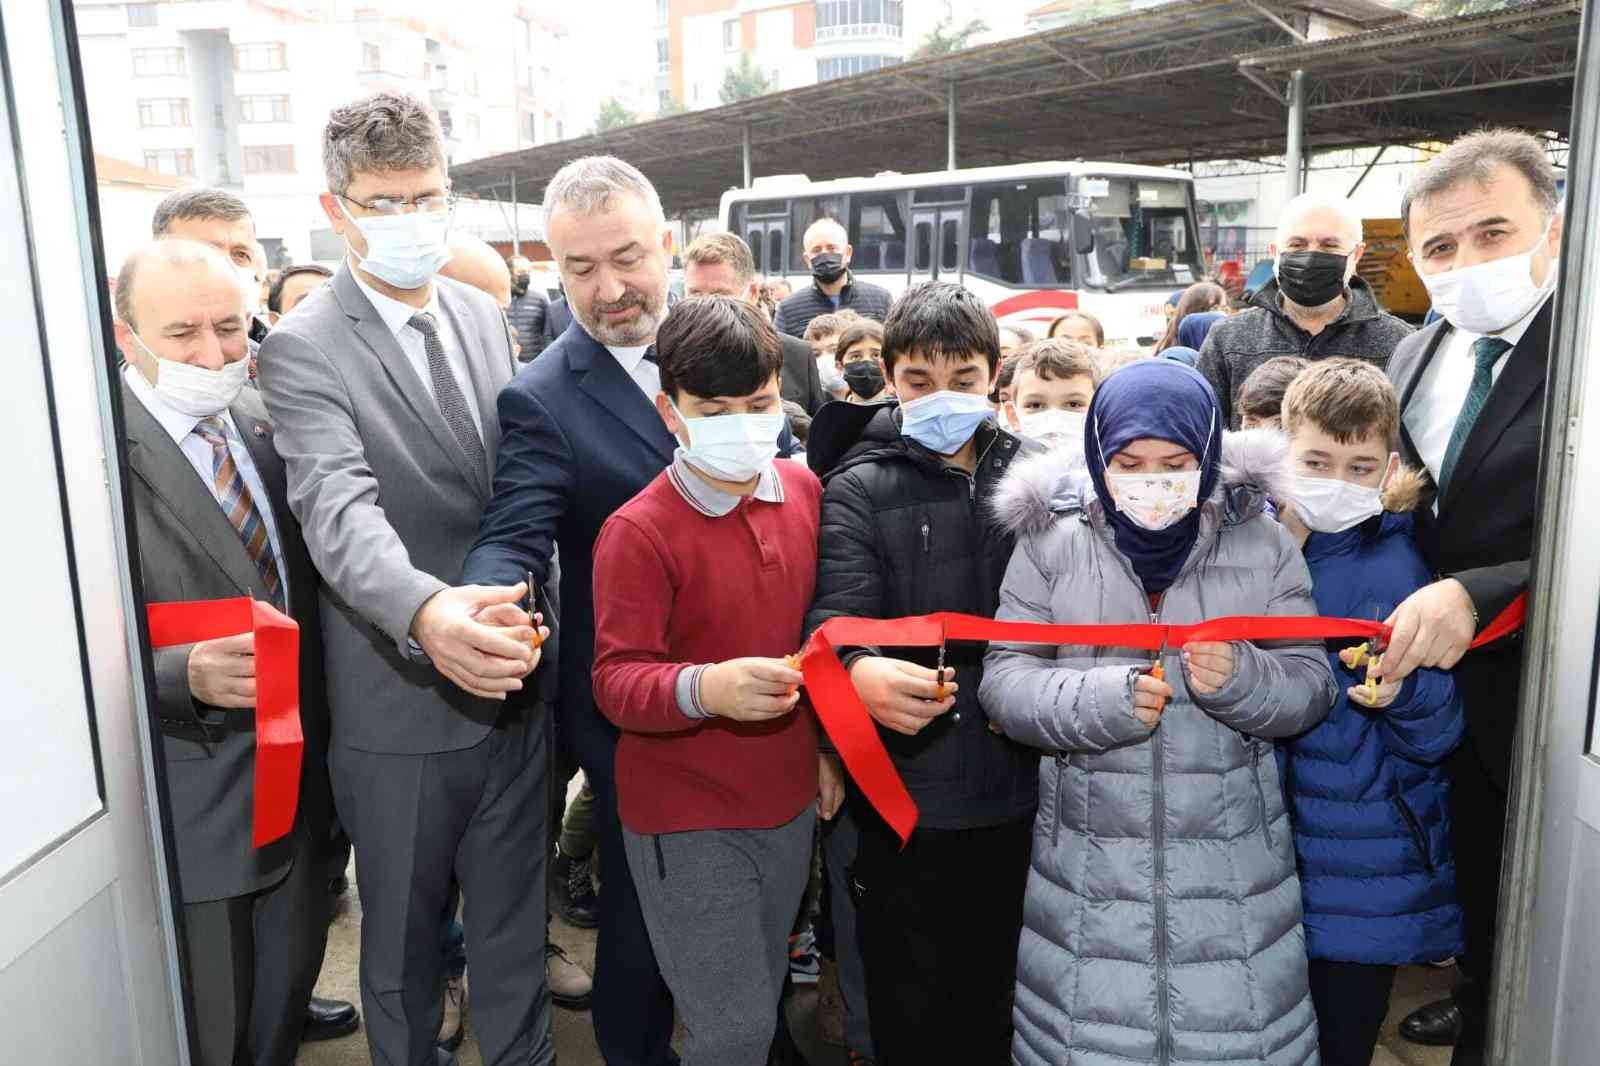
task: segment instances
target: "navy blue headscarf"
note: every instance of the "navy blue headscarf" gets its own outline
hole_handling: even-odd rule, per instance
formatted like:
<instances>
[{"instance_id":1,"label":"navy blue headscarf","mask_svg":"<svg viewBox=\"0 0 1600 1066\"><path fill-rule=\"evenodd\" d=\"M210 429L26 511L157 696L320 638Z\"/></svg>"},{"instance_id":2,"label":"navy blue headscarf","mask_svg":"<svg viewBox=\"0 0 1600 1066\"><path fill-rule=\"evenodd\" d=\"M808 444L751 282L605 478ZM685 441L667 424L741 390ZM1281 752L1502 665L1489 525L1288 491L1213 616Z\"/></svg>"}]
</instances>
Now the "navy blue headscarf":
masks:
<instances>
[{"instance_id":1,"label":"navy blue headscarf","mask_svg":"<svg viewBox=\"0 0 1600 1066\"><path fill-rule=\"evenodd\" d=\"M1215 324L1227 316L1220 312L1197 312L1185 316L1179 324L1177 335L1178 344L1198 351L1203 345L1210 330Z\"/></svg>"},{"instance_id":2,"label":"navy blue headscarf","mask_svg":"<svg viewBox=\"0 0 1600 1066\"><path fill-rule=\"evenodd\" d=\"M1135 440L1154 438L1178 444L1201 459L1200 504L1209 499L1220 477L1222 418L1214 391L1199 371L1173 360L1157 359L1135 362L1109 375L1097 388L1086 415L1085 452L1089 472L1117 544L1150 595L1162 592L1177 578L1199 535L1200 507L1163 531L1145 530L1117 510L1106 481L1106 461Z\"/></svg>"},{"instance_id":3,"label":"navy blue headscarf","mask_svg":"<svg viewBox=\"0 0 1600 1066\"><path fill-rule=\"evenodd\" d=\"M1173 346L1163 350L1158 354L1162 358L1172 360L1192 367L1196 366L1199 354L1197 350L1191 347L1181 346Z\"/></svg>"}]
</instances>

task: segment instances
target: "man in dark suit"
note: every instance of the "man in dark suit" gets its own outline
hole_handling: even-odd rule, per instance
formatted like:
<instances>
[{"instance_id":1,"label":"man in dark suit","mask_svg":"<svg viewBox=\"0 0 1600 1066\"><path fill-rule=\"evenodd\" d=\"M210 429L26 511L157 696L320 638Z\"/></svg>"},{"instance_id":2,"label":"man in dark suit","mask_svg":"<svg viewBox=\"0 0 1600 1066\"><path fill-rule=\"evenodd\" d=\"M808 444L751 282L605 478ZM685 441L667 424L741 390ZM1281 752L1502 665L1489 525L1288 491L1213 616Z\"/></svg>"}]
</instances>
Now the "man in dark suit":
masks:
<instances>
[{"instance_id":1,"label":"man in dark suit","mask_svg":"<svg viewBox=\"0 0 1600 1066\"><path fill-rule=\"evenodd\" d=\"M564 334L573 323L573 316L564 292L548 300L545 313L543 332L546 347Z\"/></svg>"},{"instance_id":2,"label":"man in dark suit","mask_svg":"<svg viewBox=\"0 0 1600 1066\"><path fill-rule=\"evenodd\" d=\"M325 213L351 249L347 264L270 333L260 353L258 378L287 470L289 497L324 585L321 612L333 724L330 763L340 817L354 845L362 907L361 981L370 1053L377 1066L427 1066L455 1060L435 1047L442 1016L443 971L438 932L454 882L470 902L466 933L473 974L473 1022L486 1066L553 1062L545 972L546 718L537 699L510 699L541 659L518 579L494 589L462 587L460 570L488 496L499 436L494 398L516 367L503 315L489 296L433 274L444 258L451 206L441 131L431 108L405 93L380 92L332 111L324 135Z\"/></svg>"},{"instance_id":3,"label":"man in dark suit","mask_svg":"<svg viewBox=\"0 0 1600 1066\"><path fill-rule=\"evenodd\" d=\"M759 290L753 257L747 244L737 234L723 232L700 236L684 252L684 275L686 296L722 295L756 304ZM800 338L780 333L783 346L781 385L782 399L798 404L811 416L831 398L823 388L816 359L809 345Z\"/></svg>"},{"instance_id":4,"label":"man in dark suit","mask_svg":"<svg viewBox=\"0 0 1600 1066\"><path fill-rule=\"evenodd\" d=\"M222 254L194 241L172 239L151 244L130 255L118 278L116 340L129 361L124 370L123 401L144 595L151 602L254 596L292 615L301 626L300 706L305 745L296 823L290 834L259 849L252 846L255 678L251 633L154 651L156 696L177 857L189 974L201 1066L288 1066L293 1062L325 946L328 904L325 869L331 806L326 763L327 721L317 609L317 580L286 502L283 465L273 449L272 430L256 392L245 388L247 345L240 281ZM338 1003L348 1014L345 1032L354 1028L354 1008Z\"/></svg>"},{"instance_id":5,"label":"man in dark suit","mask_svg":"<svg viewBox=\"0 0 1600 1066\"><path fill-rule=\"evenodd\" d=\"M1522 648L1519 634L1468 654L1472 637L1526 590L1536 517L1536 487L1549 342L1562 228L1555 177L1541 142L1522 132L1492 129L1461 138L1416 174L1402 201L1402 214L1413 259L1442 319L1402 341L1388 366L1402 405L1401 447L1408 463L1426 470L1432 483L1419 508L1418 545L1441 579L1410 596L1389 619L1395 630L1381 665L1386 680L1402 678L1418 667L1452 668L1467 711L1467 738L1452 759L1452 813L1459 894L1467 921L1467 949L1460 961L1461 980L1452 999L1420 1008L1403 1022L1402 1033L1422 1043L1456 1043L1453 1066L1477 1066L1484 1056L1512 751L1518 723Z\"/></svg>"}]
</instances>

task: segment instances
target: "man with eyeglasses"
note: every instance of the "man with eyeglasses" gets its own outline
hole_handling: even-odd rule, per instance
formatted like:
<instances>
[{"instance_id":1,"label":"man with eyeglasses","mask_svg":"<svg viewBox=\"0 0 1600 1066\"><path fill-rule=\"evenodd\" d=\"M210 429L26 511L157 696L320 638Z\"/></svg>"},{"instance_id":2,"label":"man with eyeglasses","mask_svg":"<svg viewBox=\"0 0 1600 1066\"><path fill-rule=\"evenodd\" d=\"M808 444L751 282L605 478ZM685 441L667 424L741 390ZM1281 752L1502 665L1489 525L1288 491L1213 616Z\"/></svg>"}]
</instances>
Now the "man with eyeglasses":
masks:
<instances>
[{"instance_id":1,"label":"man with eyeglasses","mask_svg":"<svg viewBox=\"0 0 1600 1066\"><path fill-rule=\"evenodd\" d=\"M447 258L452 209L441 131L432 109L410 95L385 91L333 110L324 133L325 213L350 252L332 282L312 294L267 337L260 382L287 468L288 495L324 584L324 645L333 723L330 765L336 802L355 851L362 908L361 983L371 1058L379 1066L436 1066L456 1060L434 1046L441 1026L443 974L437 930L455 882L472 905L466 943L473 967L474 1026L486 1065L553 1062L544 945L546 840L546 692L525 680L540 663L547 631L528 610L527 587L460 586L462 564L490 495L499 434L495 397L517 367L501 312L491 297L434 273Z\"/></svg>"}]
</instances>

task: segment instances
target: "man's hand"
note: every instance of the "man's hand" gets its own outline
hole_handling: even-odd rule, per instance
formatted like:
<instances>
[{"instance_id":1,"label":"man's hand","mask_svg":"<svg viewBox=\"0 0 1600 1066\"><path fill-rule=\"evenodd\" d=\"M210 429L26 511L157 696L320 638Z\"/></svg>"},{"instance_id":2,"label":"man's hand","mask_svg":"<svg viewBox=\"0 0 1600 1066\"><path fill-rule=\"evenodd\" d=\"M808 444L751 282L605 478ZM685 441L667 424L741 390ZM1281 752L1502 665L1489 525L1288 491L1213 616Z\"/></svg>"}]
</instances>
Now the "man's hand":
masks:
<instances>
[{"instance_id":1,"label":"man's hand","mask_svg":"<svg viewBox=\"0 0 1600 1066\"><path fill-rule=\"evenodd\" d=\"M845 799L846 788L844 771L839 756L824 753L819 755L818 768L819 784L817 809L820 818L825 821L831 821L837 814Z\"/></svg>"},{"instance_id":2,"label":"man's hand","mask_svg":"<svg viewBox=\"0 0 1600 1066\"><path fill-rule=\"evenodd\" d=\"M867 656L855 661L849 672L853 685L872 718L887 729L906 735L915 735L954 706L957 685L947 679L943 685L944 697L938 699L939 681L934 670L908 662L879 656Z\"/></svg>"},{"instance_id":3,"label":"man's hand","mask_svg":"<svg viewBox=\"0 0 1600 1066\"><path fill-rule=\"evenodd\" d=\"M1449 578L1425 586L1408 596L1385 621L1392 631L1382 659L1372 673L1385 681L1402 681L1418 668L1451 669L1466 652L1475 635L1474 606L1465 588L1457 579Z\"/></svg>"},{"instance_id":4,"label":"man's hand","mask_svg":"<svg viewBox=\"0 0 1600 1066\"><path fill-rule=\"evenodd\" d=\"M443 589L425 601L414 617L411 632L440 673L468 693L485 698L503 700L506 693L521 690L523 679L539 661L531 643L535 632L531 624L502 628L488 623L479 616L496 607L519 602L526 594L525 584L508 587L465 586Z\"/></svg>"},{"instance_id":5,"label":"man's hand","mask_svg":"<svg viewBox=\"0 0 1600 1066\"><path fill-rule=\"evenodd\" d=\"M196 643L192 646L187 664L187 677L192 698L201 703L220 708L233 709L252 709L256 703L254 632L245 633Z\"/></svg>"},{"instance_id":6,"label":"man's hand","mask_svg":"<svg viewBox=\"0 0 1600 1066\"><path fill-rule=\"evenodd\" d=\"M1233 675L1235 666L1233 648L1229 642L1196 642L1183 646L1183 661L1191 688L1202 695L1212 695L1226 685Z\"/></svg>"},{"instance_id":7,"label":"man's hand","mask_svg":"<svg viewBox=\"0 0 1600 1066\"><path fill-rule=\"evenodd\" d=\"M525 610L513 603L498 603L481 609L476 616L477 620L485 624L505 629L519 630L532 629L537 633L537 640L530 638L529 644L533 649L533 655L528 670L528 674L537 669L542 659L542 649L550 636L550 630L544 623L542 613L536 613L530 618Z\"/></svg>"},{"instance_id":8,"label":"man's hand","mask_svg":"<svg viewBox=\"0 0 1600 1066\"><path fill-rule=\"evenodd\" d=\"M781 717L793 711L799 699L799 686L803 680L802 674L785 663L783 659L748 657L715 664L706 668L700 678L700 701L706 710L717 717L746 722L761 722Z\"/></svg>"},{"instance_id":9,"label":"man's hand","mask_svg":"<svg viewBox=\"0 0 1600 1066\"><path fill-rule=\"evenodd\" d=\"M1166 682L1151 675L1141 673L1135 677L1132 689L1132 704L1131 713L1143 723L1152 728L1159 724L1165 707L1172 697L1172 689Z\"/></svg>"}]
</instances>

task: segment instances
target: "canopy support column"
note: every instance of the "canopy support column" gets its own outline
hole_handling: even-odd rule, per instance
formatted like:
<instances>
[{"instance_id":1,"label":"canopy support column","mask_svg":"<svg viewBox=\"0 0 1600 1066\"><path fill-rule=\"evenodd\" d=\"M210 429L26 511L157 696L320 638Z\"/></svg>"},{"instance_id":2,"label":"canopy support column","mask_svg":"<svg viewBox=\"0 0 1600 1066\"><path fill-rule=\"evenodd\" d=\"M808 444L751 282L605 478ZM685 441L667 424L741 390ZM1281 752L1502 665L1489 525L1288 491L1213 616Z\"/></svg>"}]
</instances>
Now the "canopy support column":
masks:
<instances>
[{"instance_id":1,"label":"canopy support column","mask_svg":"<svg viewBox=\"0 0 1600 1066\"><path fill-rule=\"evenodd\" d=\"M1303 171L1304 153L1303 142L1306 107L1304 88L1304 71L1296 70L1291 74L1288 90L1288 118L1284 166L1287 186L1286 191L1288 197L1293 198L1303 191Z\"/></svg>"}]
</instances>

